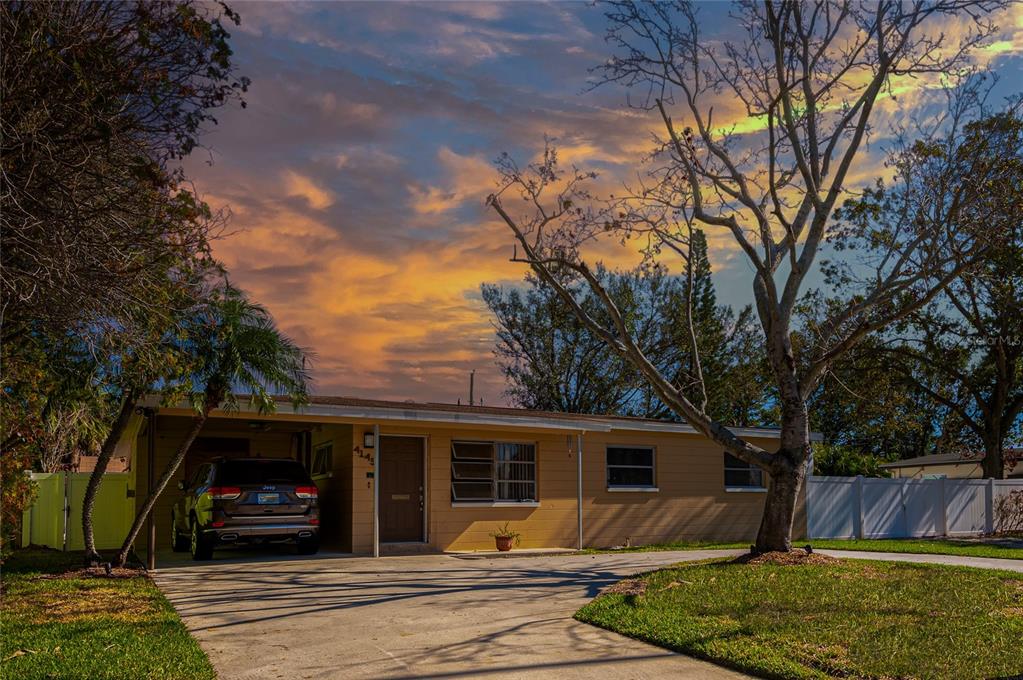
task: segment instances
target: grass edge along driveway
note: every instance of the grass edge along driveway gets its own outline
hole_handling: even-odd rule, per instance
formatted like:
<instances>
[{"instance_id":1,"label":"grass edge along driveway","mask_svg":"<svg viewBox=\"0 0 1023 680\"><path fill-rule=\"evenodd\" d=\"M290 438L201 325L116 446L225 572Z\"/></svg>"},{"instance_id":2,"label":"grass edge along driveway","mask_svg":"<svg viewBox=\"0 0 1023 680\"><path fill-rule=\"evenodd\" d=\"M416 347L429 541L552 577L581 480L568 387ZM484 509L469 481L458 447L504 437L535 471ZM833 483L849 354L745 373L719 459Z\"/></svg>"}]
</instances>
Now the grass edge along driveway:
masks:
<instances>
[{"instance_id":1,"label":"grass edge along driveway","mask_svg":"<svg viewBox=\"0 0 1023 680\"><path fill-rule=\"evenodd\" d=\"M917 538L913 539L800 539L792 541L795 548L810 544L816 549L919 554L938 554L990 558L1023 560L1023 548L969 539L941 538ZM739 543L688 542L683 541L615 549L589 549L582 551L591 553L665 551L707 549L749 549L749 542ZM1019 544L1021 539L1005 539Z\"/></svg>"},{"instance_id":2,"label":"grass edge along driveway","mask_svg":"<svg viewBox=\"0 0 1023 680\"><path fill-rule=\"evenodd\" d=\"M80 570L82 554L38 549L18 550L2 564L2 585L0 653L0 677L25 679L48 678L76 679L115 678L212 680L216 675L207 657L189 633L170 604L145 572L125 570L111 578Z\"/></svg>"},{"instance_id":3,"label":"grass edge along driveway","mask_svg":"<svg viewBox=\"0 0 1023 680\"><path fill-rule=\"evenodd\" d=\"M763 677L788 679L850 677L982 678L1014 676L1023 672L1023 578L1014 572L936 565L848 560L822 565L752 565L720 560L676 565L621 582L576 612L576 619L659 646Z\"/></svg>"}]
</instances>

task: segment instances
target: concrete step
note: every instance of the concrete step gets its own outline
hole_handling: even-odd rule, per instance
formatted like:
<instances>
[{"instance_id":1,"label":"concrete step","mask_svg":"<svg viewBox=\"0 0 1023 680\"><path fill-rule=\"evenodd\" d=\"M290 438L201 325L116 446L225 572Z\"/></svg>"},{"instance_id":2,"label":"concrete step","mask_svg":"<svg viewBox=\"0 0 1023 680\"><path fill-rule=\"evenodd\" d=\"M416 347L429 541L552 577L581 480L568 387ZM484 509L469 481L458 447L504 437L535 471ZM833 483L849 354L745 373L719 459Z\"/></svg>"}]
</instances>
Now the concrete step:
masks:
<instances>
[{"instance_id":1,"label":"concrete step","mask_svg":"<svg viewBox=\"0 0 1023 680\"><path fill-rule=\"evenodd\" d=\"M430 544L419 542L409 542L407 543L381 543L379 552L381 556L397 556L410 555L433 554L440 554L439 550Z\"/></svg>"}]
</instances>

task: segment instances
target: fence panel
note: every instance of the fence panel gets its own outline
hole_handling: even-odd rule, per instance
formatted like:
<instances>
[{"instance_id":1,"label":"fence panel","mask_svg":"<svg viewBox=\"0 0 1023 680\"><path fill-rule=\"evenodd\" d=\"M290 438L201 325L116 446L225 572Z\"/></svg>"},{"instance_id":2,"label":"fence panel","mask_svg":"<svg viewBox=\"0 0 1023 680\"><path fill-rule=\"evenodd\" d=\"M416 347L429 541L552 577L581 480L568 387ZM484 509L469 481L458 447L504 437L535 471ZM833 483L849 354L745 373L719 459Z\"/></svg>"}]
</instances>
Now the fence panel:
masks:
<instances>
[{"instance_id":1,"label":"fence panel","mask_svg":"<svg viewBox=\"0 0 1023 680\"><path fill-rule=\"evenodd\" d=\"M64 489L65 480L64 473L32 473L31 477L36 485L36 498L33 504L23 515L22 528L22 546L30 544L41 545L63 550L65 518Z\"/></svg>"},{"instance_id":2,"label":"fence panel","mask_svg":"<svg viewBox=\"0 0 1023 680\"><path fill-rule=\"evenodd\" d=\"M1013 492L1023 493L1023 480L994 480L993 485L992 504L994 513L993 522L995 530L1019 530L1020 523L1023 519L1018 516L999 517L998 509L999 501ZM1012 523L1012 526L999 526L1003 523L1008 524Z\"/></svg>"},{"instance_id":3,"label":"fence panel","mask_svg":"<svg viewBox=\"0 0 1023 680\"><path fill-rule=\"evenodd\" d=\"M22 545L31 544L66 550L83 550L84 543L81 521L83 500L90 473L61 473L32 473L32 479L37 485L37 498L23 516ZM128 497L130 473L111 473L105 475L97 495L93 514L95 536L98 550L118 548L130 529L134 511L134 499Z\"/></svg>"},{"instance_id":4,"label":"fence panel","mask_svg":"<svg viewBox=\"0 0 1023 680\"><path fill-rule=\"evenodd\" d=\"M1023 480L941 479L883 479L844 477L809 477L807 483L806 501L807 505L808 531L810 538L892 538L938 536L963 536L989 533L997 529L995 511L1000 498L1014 491L1023 492Z\"/></svg>"},{"instance_id":5,"label":"fence panel","mask_svg":"<svg viewBox=\"0 0 1023 680\"><path fill-rule=\"evenodd\" d=\"M807 519L809 536L816 537L853 538L857 535L859 518L856 500L856 489L857 479L848 477L812 477L807 487Z\"/></svg>"},{"instance_id":6,"label":"fence panel","mask_svg":"<svg viewBox=\"0 0 1023 680\"><path fill-rule=\"evenodd\" d=\"M888 538L906 536L907 532L905 512L902 501L902 484L897 480L864 478L862 484L863 536L867 538Z\"/></svg>"},{"instance_id":7,"label":"fence panel","mask_svg":"<svg viewBox=\"0 0 1023 680\"><path fill-rule=\"evenodd\" d=\"M905 512L906 533L912 537L938 536L944 533L943 523L942 480L903 479L902 500Z\"/></svg>"},{"instance_id":8,"label":"fence panel","mask_svg":"<svg viewBox=\"0 0 1023 680\"><path fill-rule=\"evenodd\" d=\"M948 535L955 536L973 535L984 533L987 529L987 517L988 513L986 500L987 480L977 479L949 479L945 481Z\"/></svg>"}]
</instances>

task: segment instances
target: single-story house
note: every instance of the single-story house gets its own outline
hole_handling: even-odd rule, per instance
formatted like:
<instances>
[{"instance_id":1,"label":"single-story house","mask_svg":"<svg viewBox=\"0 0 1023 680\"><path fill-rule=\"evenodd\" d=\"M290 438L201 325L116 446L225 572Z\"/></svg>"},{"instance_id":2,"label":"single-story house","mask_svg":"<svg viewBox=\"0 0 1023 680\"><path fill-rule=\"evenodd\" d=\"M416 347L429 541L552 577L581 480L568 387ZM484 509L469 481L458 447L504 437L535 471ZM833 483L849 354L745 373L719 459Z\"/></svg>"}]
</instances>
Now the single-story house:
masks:
<instances>
[{"instance_id":1,"label":"single-story house","mask_svg":"<svg viewBox=\"0 0 1023 680\"><path fill-rule=\"evenodd\" d=\"M931 479L947 478L951 479L984 478L982 463L986 453L981 451L925 455L901 460L879 466L887 470L896 478ZM1023 464L1018 463L1014 466L1007 466L1006 478L1023 478ZM1006 456L1015 460L1023 459L1023 449L1009 449Z\"/></svg>"},{"instance_id":2,"label":"single-story house","mask_svg":"<svg viewBox=\"0 0 1023 680\"><path fill-rule=\"evenodd\" d=\"M215 410L154 510L158 549L169 549L171 509L178 496L176 483L187 478L200 464L215 456L292 457L305 463L320 491L322 542L328 547L358 554L386 554L391 552L494 550L491 532L505 523L521 534L521 548L566 548L645 544L674 540L752 541L759 525L767 481L764 471L734 458L687 424L637 418L578 415L506 408L316 396L299 410L284 402L272 416L249 410ZM158 406L153 399L145 403L117 452L130 458L131 493L140 505L151 480L157 478L183 439L191 418L190 408ZM778 430L763 428L737 428L736 433L769 450L777 447ZM793 536L805 536L805 509L801 499Z\"/></svg>"}]
</instances>

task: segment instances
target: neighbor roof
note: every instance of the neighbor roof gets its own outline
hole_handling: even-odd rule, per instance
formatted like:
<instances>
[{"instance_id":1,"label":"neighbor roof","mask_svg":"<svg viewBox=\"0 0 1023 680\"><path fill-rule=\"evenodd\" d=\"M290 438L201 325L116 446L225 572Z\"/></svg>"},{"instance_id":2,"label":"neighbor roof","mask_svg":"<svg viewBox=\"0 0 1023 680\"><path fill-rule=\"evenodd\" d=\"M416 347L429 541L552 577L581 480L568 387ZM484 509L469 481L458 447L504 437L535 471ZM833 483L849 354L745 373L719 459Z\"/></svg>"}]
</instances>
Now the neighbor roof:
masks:
<instances>
[{"instance_id":1,"label":"neighbor roof","mask_svg":"<svg viewBox=\"0 0 1023 680\"><path fill-rule=\"evenodd\" d=\"M886 468L896 468L951 464L980 463L985 456L984 452L971 452L969 453L954 453L925 455L901 460L890 463L883 464L879 467Z\"/></svg>"},{"instance_id":2,"label":"neighbor roof","mask_svg":"<svg viewBox=\"0 0 1023 680\"><path fill-rule=\"evenodd\" d=\"M978 451L974 452L967 452L940 454L934 454L905 459L880 465L883 468L893 468L912 467L949 464L960 464L981 463L985 457L985 451ZM1008 448L1004 450L1007 458L1023 455L1023 448Z\"/></svg>"}]
</instances>

